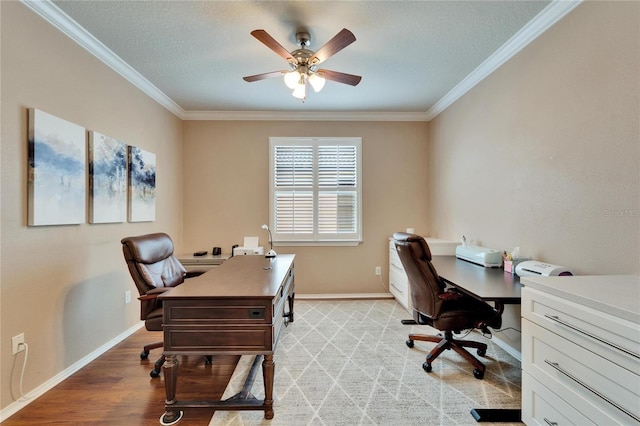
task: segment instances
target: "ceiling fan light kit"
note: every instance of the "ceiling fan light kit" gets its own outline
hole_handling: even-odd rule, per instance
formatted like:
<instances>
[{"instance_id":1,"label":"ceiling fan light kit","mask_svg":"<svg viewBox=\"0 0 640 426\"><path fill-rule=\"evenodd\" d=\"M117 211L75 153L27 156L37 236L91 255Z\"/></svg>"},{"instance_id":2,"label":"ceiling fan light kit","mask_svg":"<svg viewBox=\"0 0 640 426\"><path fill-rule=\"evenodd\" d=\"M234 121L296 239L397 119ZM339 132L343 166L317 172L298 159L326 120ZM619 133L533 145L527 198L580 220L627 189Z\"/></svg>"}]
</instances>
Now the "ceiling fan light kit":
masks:
<instances>
[{"instance_id":1,"label":"ceiling fan light kit","mask_svg":"<svg viewBox=\"0 0 640 426\"><path fill-rule=\"evenodd\" d=\"M286 86L294 91L292 95L304 102L308 94L307 83L317 92L321 91L327 80L355 86L362 80L360 76L323 69L319 69L318 65L355 41L355 37L348 29L343 29L316 52L310 50L306 48L310 43L310 35L306 32L297 32L296 38L299 49L289 52L264 30L254 30L250 34L289 62L291 70L278 71L244 77L244 81L251 82L283 75Z\"/></svg>"}]
</instances>

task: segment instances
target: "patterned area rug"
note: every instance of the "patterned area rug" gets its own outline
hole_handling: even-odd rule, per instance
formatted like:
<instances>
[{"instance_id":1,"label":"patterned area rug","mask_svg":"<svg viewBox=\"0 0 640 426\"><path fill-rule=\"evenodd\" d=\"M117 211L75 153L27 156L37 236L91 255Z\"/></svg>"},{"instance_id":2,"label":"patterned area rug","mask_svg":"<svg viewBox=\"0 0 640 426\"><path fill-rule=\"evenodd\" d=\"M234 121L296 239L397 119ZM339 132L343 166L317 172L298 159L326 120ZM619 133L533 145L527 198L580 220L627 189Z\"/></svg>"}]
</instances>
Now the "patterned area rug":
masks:
<instances>
[{"instance_id":1,"label":"patterned area rug","mask_svg":"<svg viewBox=\"0 0 640 426\"><path fill-rule=\"evenodd\" d=\"M408 348L405 342L409 333L437 334L436 330L426 326L400 324L400 319L410 319L409 314L395 300L297 301L295 305L295 321L283 331L275 355L274 420L264 420L263 411L217 411L209 425L269 425L273 426L322 425L478 425L470 414L471 408L519 408L521 395L521 363L480 334L473 332L464 338L482 341L488 344L486 357L481 358L487 367L483 381L473 377L473 367L454 351L446 351L434 361L432 373L426 373L422 367L426 354L435 344L416 341L413 349ZM223 400L240 391L254 358L243 355L224 395ZM257 399L264 397L261 369L252 390Z\"/></svg>"}]
</instances>

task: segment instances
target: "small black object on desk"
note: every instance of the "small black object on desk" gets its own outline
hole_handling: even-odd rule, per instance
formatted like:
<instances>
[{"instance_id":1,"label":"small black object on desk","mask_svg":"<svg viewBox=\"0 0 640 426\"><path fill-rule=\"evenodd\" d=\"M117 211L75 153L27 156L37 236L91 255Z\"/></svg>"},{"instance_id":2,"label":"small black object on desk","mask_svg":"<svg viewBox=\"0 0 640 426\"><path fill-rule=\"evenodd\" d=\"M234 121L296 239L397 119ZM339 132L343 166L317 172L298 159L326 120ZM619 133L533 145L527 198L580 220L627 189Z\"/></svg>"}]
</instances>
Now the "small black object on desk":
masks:
<instances>
[{"instance_id":1,"label":"small black object on desk","mask_svg":"<svg viewBox=\"0 0 640 426\"><path fill-rule=\"evenodd\" d=\"M203 256L207 255L207 251L198 251L193 253L193 256L198 256L196 257Z\"/></svg>"}]
</instances>

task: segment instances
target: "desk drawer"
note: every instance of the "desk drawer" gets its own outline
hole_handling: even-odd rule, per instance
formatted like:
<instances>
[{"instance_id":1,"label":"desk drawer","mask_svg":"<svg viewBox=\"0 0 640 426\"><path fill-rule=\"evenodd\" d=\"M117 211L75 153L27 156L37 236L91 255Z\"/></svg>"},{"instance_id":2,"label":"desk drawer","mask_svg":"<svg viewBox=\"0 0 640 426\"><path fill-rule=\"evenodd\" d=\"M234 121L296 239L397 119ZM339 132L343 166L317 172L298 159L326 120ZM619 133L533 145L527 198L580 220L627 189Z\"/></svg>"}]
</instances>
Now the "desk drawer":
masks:
<instances>
[{"instance_id":1,"label":"desk drawer","mask_svg":"<svg viewBox=\"0 0 640 426\"><path fill-rule=\"evenodd\" d=\"M570 302L537 290L525 287L522 292L522 304L521 311L523 317L594 352L606 352L608 359L635 374L640 376L640 331L636 325L630 322L587 307Z\"/></svg>"},{"instance_id":2,"label":"desk drawer","mask_svg":"<svg viewBox=\"0 0 640 426\"><path fill-rule=\"evenodd\" d=\"M164 307L164 325L195 324L199 325L210 324L271 324L272 318L272 311L271 300L257 299L216 300L178 299L167 299L163 301Z\"/></svg>"},{"instance_id":3,"label":"desk drawer","mask_svg":"<svg viewBox=\"0 0 640 426\"><path fill-rule=\"evenodd\" d=\"M524 371L522 379L522 393L523 397L522 406L522 421L529 426L537 425L546 426L558 426L573 425L580 426L595 425L579 412L564 401L551 391Z\"/></svg>"},{"instance_id":4,"label":"desk drawer","mask_svg":"<svg viewBox=\"0 0 640 426\"><path fill-rule=\"evenodd\" d=\"M640 421L640 377L602 357L523 318L522 366L524 371L535 377L544 385L596 424L629 424Z\"/></svg>"},{"instance_id":5,"label":"desk drawer","mask_svg":"<svg viewBox=\"0 0 640 426\"><path fill-rule=\"evenodd\" d=\"M201 353L207 354L226 353L264 352L273 350L272 327L268 326L255 327L229 326L212 327L208 326L164 326L164 354L178 353L182 354Z\"/></svg>"}]
</instances>

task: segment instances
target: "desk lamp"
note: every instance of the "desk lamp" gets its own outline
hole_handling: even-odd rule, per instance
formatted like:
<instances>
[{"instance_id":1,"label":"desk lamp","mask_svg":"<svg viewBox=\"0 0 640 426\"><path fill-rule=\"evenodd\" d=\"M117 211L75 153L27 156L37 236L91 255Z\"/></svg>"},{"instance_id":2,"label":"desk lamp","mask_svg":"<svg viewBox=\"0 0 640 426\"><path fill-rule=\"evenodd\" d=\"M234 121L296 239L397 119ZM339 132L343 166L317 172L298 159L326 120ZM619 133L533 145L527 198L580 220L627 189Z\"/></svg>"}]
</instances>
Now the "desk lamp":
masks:
<instances>
[{"instance_id":1,"label":"desk lamp","mask_svg":"<svg viewBox=\"0 0 640 426\"><path fill-rule=\"evenodd\" d=\"M265 257L268 258L275 258L277 255L275 251L273 249L273 245L272 236L271 232L269 228L266 224L264 224L260 227L264 230L266 230L269 232L269 236L270 250L266 253Z\"/></svg>"}]
</instances>

